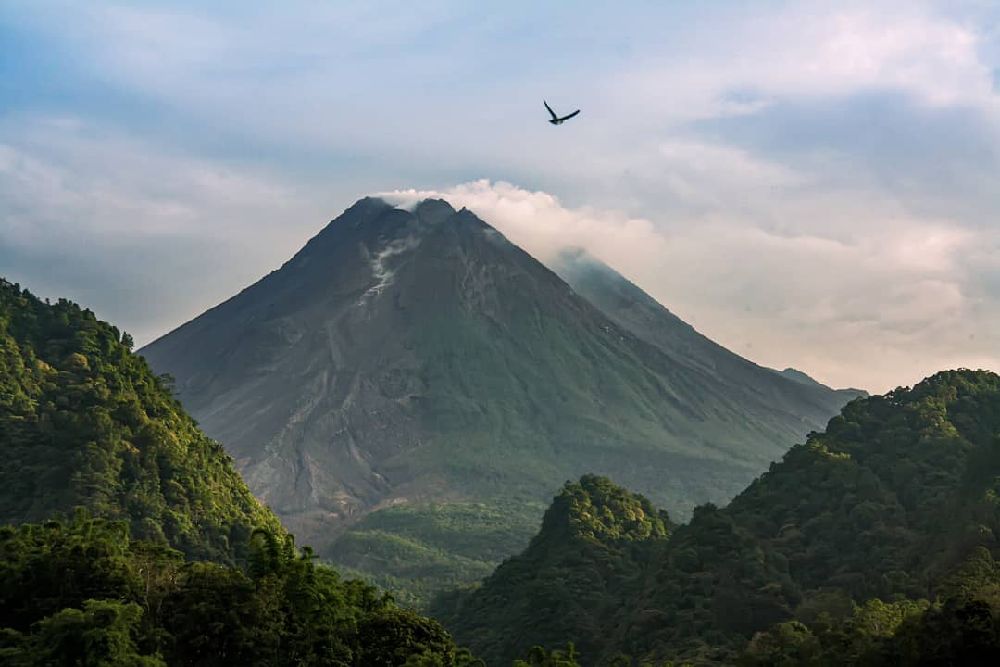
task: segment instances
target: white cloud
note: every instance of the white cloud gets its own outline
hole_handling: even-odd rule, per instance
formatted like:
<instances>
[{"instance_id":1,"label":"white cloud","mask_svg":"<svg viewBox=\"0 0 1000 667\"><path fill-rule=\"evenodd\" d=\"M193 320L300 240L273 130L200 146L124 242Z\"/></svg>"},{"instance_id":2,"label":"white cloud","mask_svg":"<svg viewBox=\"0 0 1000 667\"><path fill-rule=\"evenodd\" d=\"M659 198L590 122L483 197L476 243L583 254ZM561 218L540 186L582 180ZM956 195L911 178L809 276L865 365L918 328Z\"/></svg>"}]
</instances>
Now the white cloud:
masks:
<instances>
[{"instance_id":1,"label":"white cloud","mask_svg":"<svg viewBox=\"0 0 1000 667\"><path fill-rule=\"evenodd\" d=\"M647 57L646 62L617 80L615 98L627 104L644 98L643 110L680 122L694 119L756 113L778 99L846 96L875 91L900 91L930 106L961 105L1000 109L994 89L993 69L979 57L979 49L983 36L970 26L928 9L921 3L812 3L799 3L778 11L725 20L694 30L685 43L691 50L668 50Z\"/></svg>"},{"instance_id":2,"label":"white cloud","mask_svg":"<svg viewBox=\"0 0 1000 667\"><path fill-rule=\"evenodd\" d=\"M88 234L202 235L207 242L256 225L255 233L281 232L273 227L275 219L293 213L302 197L297 187L268 172L245 167L230 167L215 161L167 153L160 147L75 120L42 118L19 124L17 134L0 146L0 209L4 223L0 231L8 241L35 242L61 233ZM297 213L314 215L319 211L302 206ZM309 224L298 220L295 225Z\"/></svg>"},{"instance_id":3,"label":"white cloud","mask_svg":"<svg viewBox=\"0 0 1000 667\"><path fill-rule=\"evenodd\" d=\"M608 20L607 32L625 32L641 47L612 67L586 53L573 54L580 65L544 75L537 48L566 48L558 40L581 29L564 15L544 33L555 43L533 42L501 48L481 48L485 40L501 38L491 20L453 24L463 10L442 2L429 8L388 10L386 5L299 4L294 13L260 8L232 15L203 8L182 10L95 3L87 6L63 5L64 22L73 21L72 40L92 55L94 75L215 124L272 141L293 141L337 151L358 147L380 151L405 146L422 158L508 160L521 153L536 158L540 151L529 143L501 140L530 117L527 99L541 114L540 99L545 90L586 101L585 116L601 124L588 139L589 154L621 148L623 134L631 141L657 131L656 146L664 128L706 118L759 113L776 100L849 95L878 90L902 91L929 105L974 105L996 109L993 70L978 54L983 37L976 29L916 2L867 3L809 2L752 12L734 7L707 12L707 19L694 22L659 9L642 24L628 24L628 11ZM477 124L482 122L505 129L494 138ZM445 152L441 150L442 137L453 139Z\"/></svg>"},{"instance_id":4,"label":"white cloud","mask_svg":"<svg viewBox=\"0 0 1000 667\"><path fill-rule=\"evenodd\" d=\"M0 273L48 296L63 296L79 300L133 333L140 344L232 295L289 257L329 214L314 194L265 170L229 166L213 161L163 153L163 148L63 118L20 124L17 136L0 143Z\"/></svg>"},{"instance_id":5,"label":"white cloud","mask_svg":"<svg viewBox=\"0 0 1000 667\"><path fill-rule=\"evenodd\" d=\"M930 104L949 104L984 101L992 96L989 68L979 61L976 49L978 37L972 30L942 17L920 13L906 14L900 6L877 10L867 3L866 8L832 12L828 15L782 16L771 24L775 35L795 35L789 46L777 51L770 65L775 65L764 85L771 90L846 93L860 88L903 89L911 92Z\"/></svg>"}]
</instances>

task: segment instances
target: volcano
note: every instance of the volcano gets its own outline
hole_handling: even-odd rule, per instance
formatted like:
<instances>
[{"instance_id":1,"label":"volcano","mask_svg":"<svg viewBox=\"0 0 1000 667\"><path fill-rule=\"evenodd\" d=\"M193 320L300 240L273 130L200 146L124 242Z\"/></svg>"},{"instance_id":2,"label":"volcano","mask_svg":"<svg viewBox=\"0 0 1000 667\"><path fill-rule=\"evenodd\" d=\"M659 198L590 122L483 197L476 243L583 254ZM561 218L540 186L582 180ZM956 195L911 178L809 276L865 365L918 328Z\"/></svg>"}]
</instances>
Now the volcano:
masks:
<instances>
[{"instance_id":1,"label":"volcano","mask_svg":"<svg viewBox=\"0 0 1000 667\"><path fill-rule=\"evenodd\" d=\"M449 580L478 577L501 558L522 548L537 526L544 504L565 481L589 473L605 475L683 516L700 502L728 500L808 432L821 429L852 395L797 380L754 364L711 342L610 268L578 253L565 255L549 269L467 209L456 210L444 200L426 200L407 210L377 198L364 198L336 218L277 271L140 350L155 371L172 375L179 398L208 434L222 442L256 495L270 506L300 539L360 570L408 577L433 576L392 570L412 560L439 564Z\"/></svg>"}]
</instances>

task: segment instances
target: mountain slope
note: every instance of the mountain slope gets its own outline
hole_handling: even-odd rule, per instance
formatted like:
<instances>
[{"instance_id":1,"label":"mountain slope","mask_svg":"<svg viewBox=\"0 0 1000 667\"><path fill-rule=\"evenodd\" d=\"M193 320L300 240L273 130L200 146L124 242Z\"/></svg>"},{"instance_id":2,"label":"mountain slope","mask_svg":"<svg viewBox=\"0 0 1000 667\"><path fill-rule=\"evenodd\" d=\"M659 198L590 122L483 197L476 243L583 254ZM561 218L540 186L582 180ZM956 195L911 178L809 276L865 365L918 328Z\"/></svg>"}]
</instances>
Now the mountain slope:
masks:
<instances>
[{"instance_id":1,"label":"mountain slope","mask_svg":"<svg viewBox=\"0 0 1000 667\"><path fill-rule=\"evenodd\" d=\"M827 389L831 388L819 382L807 374L799 370L792 368L786 368L781 371L776 371L779 375L807 386L818 386ZM869 395L866 391L850 388L832 390L837 394L851 400L855 398Z\"/></svg>"},{"instance_id":2,"label":"mountain slope","mask_svg":"<svg viewBox=\"0 0 1000 667\"><path fill-rule=\"evenodd\" d=\"M546 268L466 209L457 212L443 201L427 200L408 212L373 198L362 199L324 229L285 265L234 297L141 350L154 369L174 375L181 400L209 433L225 443L254 492L274 508L293 531L330 553L330 539L372 511L404 503L416 509L433 502L482 503L488 515L498 498L532 507L567 479L591 472L613 476L684 514L699 501L727 499L806 432L820 427L836 408L822 394L770 373L763 399L722 380L699 364L686 363L613 321ZM539 515L515 511L509 515L526 541ZM496 543L468 555L485 563L495 562Z\"/></svg>"},{"instance_id":3,"label":"mountain slope","mask_svg":"<svg viewBox=\"0 0 1000 667\"><path fill-rule=\"evenodd\" d=\"M477 589L440 599L433 609L457 637L497 665L540 641L536 628L559 627L563 636L542 638L552 646L570 641L590 642L587 663L609 664L619 653L650 659L692 660L697 664L732 664L751 637L777 623L785 623L750 648L761 664L777 664L773 657L808 648L808 638L830 661L807 662L803 654L786 664L855 664L890 640L904 616L917 624L942 622L935 613L951 619L952 629L938 628L942 635L962 629L962 614L977 611L1000 623L1000 486L1000 376L984 371L943 371L911 388L852 402L826 428L791 450L725 508L697 507L690 522L672 530L669 538L637 542L628 561L617 560L616 585L608 587L606 574L593 566L593 549L582 549L573 538L544 525L525 553L506 562ZM589 607L606 611L597 618L562 613L562 595L550 582L573 581L575 590L603 592ZM850 647L846 638L895 617L878 638L855 636L865 647ZM865 664L913 664L915 659L897 656ZM953 600L942 607L921 598ZM518 610L530 603L529 622ZM604 629L595 640L593 627Z\"/></svg>"},{"instance_id":4,"label":"mountain slope","mask_svg":"<svg viewBox=\"0 0 1000 667\"><path fill-rule=\"evenodd\" d=\"M571 285L575 291L596 306L614 322L664 352L675 363L690 366L708 374L746 405L762 405L761 409L779 410L822 424L848 401L867 394L855 389L834 390L793 369L778 372L760 366L731 352L701 334L620 274L582 249L566 249L551 262L551 268ZM786 380L795 381L791 386Z\"/></svg>"},{"instance_id":5,"label":"mountain slope","mask_svg":"<svg viewBox=\"0 0 1000 667\"><path fill-rule=\"evenodd\" d=\"M277 519L252 496L221 447L203 435L141 358L130 352L131 339L74 304L61 300L50 306L13 284L0 279L0 524L45 520L56 514L70 515L78 506L104 518L127 520L133 537L168 543L191 556L228 562L241 555L254 528L281 531Z\"/></svg>"}]
</instances>

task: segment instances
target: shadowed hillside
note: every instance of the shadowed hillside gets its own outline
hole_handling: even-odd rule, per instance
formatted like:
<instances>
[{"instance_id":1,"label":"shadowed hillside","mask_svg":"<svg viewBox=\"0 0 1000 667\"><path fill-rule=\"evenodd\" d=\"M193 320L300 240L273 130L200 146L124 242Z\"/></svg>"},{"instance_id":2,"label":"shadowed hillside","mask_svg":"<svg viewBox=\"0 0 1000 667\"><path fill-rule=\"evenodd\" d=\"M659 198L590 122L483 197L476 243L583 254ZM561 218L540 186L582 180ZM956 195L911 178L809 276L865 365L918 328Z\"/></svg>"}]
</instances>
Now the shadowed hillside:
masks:
<instances>
[{"instance_id":1,"label":"shadowed hillside","mask_svg":"<svg viewBox=\"0 0 1000 667\"><path fill-rule=\"evenodd\" d=\"M572 641L585 648L583 664L610 664L621 654L647 659L680 659L702 664L732 664L739 659L751 664L972 664L1000 653L1000 505L997 486L1000 475L1000 376L985 371L943 371L913 387L853 402L825 430L791 451L722 510L710 504L697 508L691 521L664 535L650 530L631 540L600 526L636 525L640 517L655 516L650 507L594 501L572 504L571 522L552 520L566 515L567 499L584 493L586 498L629 497L629 493L587 478L578 485L568 485L549 510L541 530L524 553L503 564L478 589L441 596L434 609L456 635L494 664L502 664L539 643L554 647ZM566 525L595 527L566 530ZM590 502L602 508L590 513Z\"/></svg>"}]
</instances>

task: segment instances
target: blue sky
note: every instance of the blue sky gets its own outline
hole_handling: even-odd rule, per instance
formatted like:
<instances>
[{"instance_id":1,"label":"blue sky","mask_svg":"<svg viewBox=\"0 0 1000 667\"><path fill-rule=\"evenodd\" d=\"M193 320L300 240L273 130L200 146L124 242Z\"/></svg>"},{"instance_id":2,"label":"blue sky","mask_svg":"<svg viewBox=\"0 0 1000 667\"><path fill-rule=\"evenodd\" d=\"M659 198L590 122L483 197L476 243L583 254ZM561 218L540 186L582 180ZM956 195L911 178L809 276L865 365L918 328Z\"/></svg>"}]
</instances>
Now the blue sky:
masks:
<instances>
[{"instance_id":1,"label":"blue sky","mask_svg":"<svg viewBox=\"0 0 1000 667\"><path fill-rule=\"evenodd\" d=\"M541 259L564 244L583 245L616 267L709 336L764 365L799 367L828 382L880 390L913 382L942 367L1000 367L1000 10L995 2L851 2L547 3L134 2L7 0L0 5L0 272L43 295L73 297L147 342L273 270L331 218L364 194L399 191L444 195L473 209ZM543 97L559 110L584 109L580 117L556 129L544 122Z\"/></svg>"}]
</instances>

